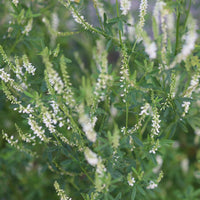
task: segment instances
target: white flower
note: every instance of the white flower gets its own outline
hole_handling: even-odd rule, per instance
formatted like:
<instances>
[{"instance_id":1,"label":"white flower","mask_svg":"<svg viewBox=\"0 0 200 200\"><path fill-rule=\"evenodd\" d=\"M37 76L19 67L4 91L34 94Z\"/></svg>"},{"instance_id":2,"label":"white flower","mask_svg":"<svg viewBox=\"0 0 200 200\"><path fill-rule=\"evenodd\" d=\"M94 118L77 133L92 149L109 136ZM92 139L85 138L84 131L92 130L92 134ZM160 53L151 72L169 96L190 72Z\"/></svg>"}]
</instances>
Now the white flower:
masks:
<instances>
[{"instance_id":1,"label":"white flower","mask_svg":"<svg viewBox=\"0 0 200 200\"><path fill-rule=\"evenodd\" d=\"M131 3L130 0L121 0L120 3L120 10L121 10L123 15L127 15L127 14L131 7Z\"/></svg>"},{"instance_id":2,"label":"white flower","mask_svg":"<svg viewBox=\"0 0 200 200\"><path fill-rule=\"evenodd\" d=\"M140 18L138 26L139 26L139 30L142 30L144 25L145 19L144 18L146 14L147 10L148 3L147 0L141 0L140 7L140 12L139 16Z\"/></svg>"},{"instance_id":3,"label":"white flower","mask_svg":"<svg viewBox=\"0 0 200 200\"><path fill-rule=\"evenodd\" d=\"M32 20L32 17L28 22L28 23L25 28L22 32L22 34L29 35L29 33L32 29L33 18Z\"/></svg>"},{"instance_id":4,"label":"white flower","mask_svg":"<svg viewBox=\"0 0 200 200\"><path fill-rule=\"evenodd\" d=\"M135 178L133 177L132 176L131 180L128 180L128 184L131 186L133 186L135 182Z\"/></svg>"},{"instance_id":5,"label":"white flower","mask_svg":"<svg viewBox=\"0 0 200 200\"><path fill-rule=\"evenodd\" d=\"M181 62L182 60L186 60L186 59L193 50L195 47L195 43L198 37L197 30L198 28L195 20L191 17L188 20L188 32L184 35L182 39L186 41L185 42L180 53L176 56L174 60L171 64L169 68L173 68L176 64Z\"/></svg>"},{"instance_id":6,"label":"white flower","mask_svg":"<svg viewBox=\"0 0 200 200\"><path fill-rule=\"evenodd\" d=\"M64 90L64 84L58 73L53 69L51 68L49 68L47 72L47 76L48 74L49 81L51 85L58 94L62 94Z\"/></svg>"},{"instance_id":7,"label":"white flower","mask_svg":"<svg viewBox=\"0 0 200 200\"><path fill-rule=\"evenodd\" d=\"M60 200L72 200L72 198L68 197L66 196L68 195L66 195L64 190L60 188L60 186L56 180L54 183L54 186L58 196L60 197Z\"/></svg>"},{"instance_id":8,"label":"white flower","mask_svg":"<svg viewBox=\"0 0 200 200\"><path fill-rule=\"evenodd\" d=\"M97 135L94 129L95 124L97 120L96 116L95 118L94 116L93 119L90 119L88 115L84 113L84 109L83 105L80 105L79 108L79 114L80 112L79 119L79 123L80 123L82 127L84 132L85 132L87 139L91 141L91 142L95 142L96 140Z\"/></svg>"},{"instance_id":9,"label":"white flower","mask_svg":"<svg viewBox=\"0 0 200 200\"><path fill-rule=\"evenodd\" d=\"M30 74L34 75L36 70L36 68L31 64L33 63L30 63L26 55L24 55L23 58L23 66L29 74Z\"/></svg>"},{"instance_id":10,"label":"white flower","mask_svg":"<svg viewBox=\"0 0 200 200\"><path fill-rule=\"evenodd\" d=\"M184 115L185 117L186 112L187 114L189 110L190 102L188 101L184 101L182 105L182 106L184 109L183 117Z\"/></svg>"},{"instance_id":11,"label":"white flower","mask_svg":"<svg viewBox=\"0 0 200 200\"><path fill-rule=\"evenodd\" d=\"M87 147L84 152L85 157L88 163L93 166L96 166L98 162L98 158L96 153L93 152Z\"/></svg>"},{"instance_id":12,"label":"white flower","mask_svg":"<svg viewBox=\"0 0 200 200\"><path fill-rule=\"evenodd\" d=\"M186 158L182 160L180 166L181 164L181 168L184 173L187 173L189 169L189 162L188 158Z\"/></svg>"},{"instance_id":13,"label":"white flower","mask_svg":"<svg viewBox=\"0 0 200 200\"><path fill-rule=\"evenodd\" d=\"M141 107L141 111L139 115L149 115L148 111L150 108L150 107L149 103L145 103L145 105Z\"/></svg>"},{"instance_id":14,"label":"white flower","mask_svg":"<svg viewBox=\"0 0 200 200\"><path fill-rule=\"evenodd\" d=\"M45 131L43 130L41 126L39 126L35 120L31 117L28 118L28 123L33 131L35 135L37 135L42 141L46 139L45 134L44 136Z\"/></svg>"},{"instance_id":15,"label":"white flower","mask_svg":"<svg viewBox=\"0 0 200 200\"><path fill-rule=\"evenodd\" d=\"M96 5L96 7L101 18L103 21L105 11L104 10L103 3L102 3L98 0L94 0L94 1Z\"/></svg>"},{"instance_id":16,"label":"white flower","mask_svg":"<svg viewBox=\"0 0 200 200\"><path fill-rule=\"evenodd\" d=\"M159 13L162 12L162 11L166 5L166 3L162 1L160 1L158 0L155 5L153 12L153 15L156 21L157 25L159 25Z\"/></svg>"},{"instance_id":17,"label":"white flower","mask_svg":"<svg viewBox=\"0 0 200 200\"><path fill-rule=\"evenodd\" d=\"M153 112L153 116L151 117L153 117L152 122L152 132L151 130L152 134L151 136L154 137L154 135L158 135L160 131L159 132L160 124L161 120L159 120L160 115L158 115L157 109L154 108Z\"/></svg>"},{"instance_id":18,"label":"white flower","mask_svg":"<svg viewBox=\"0 0 200 200\"><path fill-rule=\"evenodd\" d=\"M16 7L18 5L19 1L17 0L12 0L12 1L15 5Z\"/></svg>"},{"instance_id":19,"label":"white flower","mask_svg":"<svg viewBox=\"0 0 200 200\"><path fill-rule=\"evenodd\" d=\"M149 189L153 189L157 187L157 183L156 185L153 181L150 181L148 186L145 188Z\"/></svg>"},{"instance_id":20,"label":"white flower","mask_svg":"<svg viewBox=\"0 0 200 200\"><path fill-rule=\"evenodd\" d=\"M56 31L57 31L59 24L59 19L58 14L54 12L52 15L52 28Z\"/></svg>"},{"instance_id":21,"label":"white flower","mask_svg":"<svg viewBox=\"0 0 200 200\"><path fill-rule=\"evenodd\" d=\"M3 69L0 69L0 77L3 81L7 83L8 82L14 82L14 80L10 78L10 74L6 73Z\"/></svg>"},{"instance_id":22,"label":"white flower","mask_svg":"<svg viewBox=\"0 0 200 200\"><path fill-rule=\"evenodd\" d=\"M104 174L102 173L107 171L107 170L102 162L102 159L100 158L99 157L97 165L96 172L101 175Z\"/></svg>"},{"instance_id":23,"label":"white flower","mask_svg":"<svg viewBox=\"0 0 200 200\"><path fill-rule=\"evenodd\" d=\"M55 126L52 124L56 124L58 122L54 119L53 118L52 114L48 111L47 111L43 113L43 122L47 128L48 128L51 133L53 133L57 130L55 130Z\"/></svg>"},{"instance_id":24,"label":"white flower","mask_svg":"<svg viewBox=\"0 0 200 200\"><path fill-rule=\"evenodd\" d=\"M150 59L155 59L156 57L156 55L157 47L155 42L150 42L152 43L146 42L144 39L144 43L145 51L148 55Z\"/></svg>"}]
</instances>

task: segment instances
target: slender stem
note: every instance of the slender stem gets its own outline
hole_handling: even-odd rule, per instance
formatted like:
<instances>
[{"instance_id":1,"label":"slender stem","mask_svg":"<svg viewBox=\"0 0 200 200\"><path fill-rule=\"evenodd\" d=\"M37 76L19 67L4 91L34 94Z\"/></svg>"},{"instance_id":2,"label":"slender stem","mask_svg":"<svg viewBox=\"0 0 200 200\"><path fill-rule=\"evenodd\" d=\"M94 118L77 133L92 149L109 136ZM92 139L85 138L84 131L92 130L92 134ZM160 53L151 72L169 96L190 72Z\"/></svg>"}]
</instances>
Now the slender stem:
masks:
<instances>
[{"instance_id":1,"label":"slender stem","mask_svg":"<svg viewBox=\"0 0 200 200\"><path fill-rule=\"evenodd\" d=\"M100 16L97 8L96 2L93 0L93 2L96 12L100 25L103 30L103 24Z\"/></svg>"},{"instance_id":2,"label":"slender stem","mask_svg":"<svg viewBox=\"0 0 200 200\"><path fill-rule=\"evenodd\" d=\"M129 105L127 101L126 103L126 131L127 133L128 125L128 117L129 109Z\"/></svg>"},{"instance_id":3,"label":"slender stem","mask_svg":"<svg viewBox=\"0 0 200 200\"><path fill-rule=\"evenodd\" d=\"M137 42L137 39L136 39L131 50L131 52L128 58L128 62L129 62L131 57L134 52Z\"/></svg>"},{"instance_id":4,"label":"slender stem","mask_svg":"<svg viewBox=\"0 0 200 200\"><path fill-rule=\"evenodd\" d=\"M187 10L186 17L184 25L184 31L186 28L187 22L189 15L191 6L192 0L190 0L189 5Z\"/></svg>"},{"instance_id":5,"label":"slender stem","mask_svg":"<svg viewBox=\"0 0 200 200\"><path fill-rule=\"evenodd\" d=\"M180 15L181 15L179 10L178 9L178 13L176 25L176 42L175 53L175 57L177 55L179 46L179 29L180 25L179 27L180 21Z\"/></svg>"},{"instance_id":6,"label":"slender stem","mask_svg":"<svg viewBox=\"0 0 200 200\"><path fill-rule=\"evenodd\" d=\"M116 7L117 13L117 17L120 18L119 8L118 4L118 0L116 0ZM122 34L120 29L119 31L119 36L120 44L122 47Z\"/></svg>"},{"instance_id":7,"label":"slender stem","mask_svg":"<svg viewBox=\"0 0 200 200\"><path fill-rule=\"evenodd\" d=\"M88 178L93 184L95 184L93 180L89 175L85 169L81 166L80 166L82 170Z\"/></svg>"}]
</instances>

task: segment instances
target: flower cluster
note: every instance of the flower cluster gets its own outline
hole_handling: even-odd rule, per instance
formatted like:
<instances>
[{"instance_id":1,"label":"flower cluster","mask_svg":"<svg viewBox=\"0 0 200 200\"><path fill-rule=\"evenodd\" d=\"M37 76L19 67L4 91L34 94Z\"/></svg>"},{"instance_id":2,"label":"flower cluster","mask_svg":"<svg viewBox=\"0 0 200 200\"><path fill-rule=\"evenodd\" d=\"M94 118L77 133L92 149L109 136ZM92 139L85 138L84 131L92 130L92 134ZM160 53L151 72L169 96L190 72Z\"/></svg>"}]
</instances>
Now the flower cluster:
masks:
<instances>
[{"instance_id":1,"label":"flower cluster","mask_svg":"<svg viewBox=\"0 0 200 200\"><path fill-rule=\"evenodd\" d=\"M44 131L41 125L40 127L37 122L36 122L32 116L31 115L28 119L28 123L30 126L35 135L41 139L41 141L47 141L47 139L44 133L45 133L45 129Z\"/></svg>"},{"instance_id":2,"label":"flower cluster","mask_svg":"<svg viewBox=\"0 0 200 200\"><path fill-rule=\"evenodd\" d=\"M170 68L176 67L174 66L179 63L183 60L185 61L189 55L193 50L195 47L195 43L198 37L197 30L198 28L195 20L191 17L188 20L188 26L187 24L188 30L188 31L182 38L185 42L180 53L176 56L174 60L169 67Z\"/></svg>"},{"instance_id":3,"label":"flower cluster","mask_svg":"<svg viewBox=\"0 0 200 200\"><path fill-rule=\"evenodd\" d=\"M129 173L127 177L128 183L130 186L134 186L135 180L135 179L136 178L132 177L132 173Z\"/></svg>"},{"instance_id":4,"label":"flower cluster","mask_svg":"<svg viewBox=\"0 0 200 200\"><path fill-rule=\"evenodd\" d=\"M123 15L127 15L129 10L130 10L131 6L131 1L129 0L120 0L120 10L121 10Z\"/></svg>"},{"instance_id":5,"label":"flower cluster","mask_svg":"<svg viewBox=\"0 0 200 200\"><path fill-rule=\"evenodd\" d=\"M22 32L22 34L26 35L27 37L29 34L29 33L32 29L33 19L31 18L28 22L25 28Z\"/></svg>"},{"instance_id":6,"label":"flower cluster","mask_svg":"<svg viewBox=\"0 0 200 200\"><path fill-rule=\"evenodd\" d=\"M66 196L68 195L66 195L64 190L60 188L60 186L56 180L54 183L54 186L58 196L59 196L61 200L72 200L72 198L68 197Z\"/></svg>"},{"instance_id":7,"label":"flower cluster","mask_svg":"<svg viewBox=\"0 0 200 200\"><path fill-rule=\"evenodd\" d=\"M120 73L121 74L120 81L120 88L123 89L122 94L121 92L121 96L122 98L124 103L126 103L126 98L128 94L128 91L131 85L130 84L129 70L128 63L128 56L126 50L127 49L123 49L122 54L123 58L122 61L122 65Z\"/></svg>"},{"instance_id":8,"label":"flower cluster","mask_svg":"<svg viewBox=\"0 0 200 200\"><path fill-rule=\"evenodd\" d=\"M34 75L36 70L36 69L29 61L26 55L24 55L23 58L23 66L29 74L30 74ZM18 66L19 71L21 71L21 68L20 70Z\"/></svg>"},{"instance_id":9,"label":"flower cluster","mask_svg":"<svg viewBox=\"0 0 200 200\"><path fill-rule=\"evenodd\" d=\"M188 98L192 98L192 94L195 90L199 84L199 80L200 76L199 74L195 74L192 78L191 83L190 81L190 85L185 92L184 97ZM186 113L188 113L190 104L191 104L190 101L183 101L182 107L184 108L184 112L183 112L182 116L185 116Z\"/></svg>"},{"instance_id":10,"label":"flower cluster","mask_svg":"<svg viewBox=\"0 0 200 200\"><path fill-rule=\"evenodd\" d=\"M152 181L150 181L148 187L147 185L147 189L155 189L158 185Z\"/></svg>"},{"instance_id":11,"label":"flower cluster","mask_svg":"<svg viewBox=\"0 0 200 200\"><path fill-rule=\"evenodd\" d=\"M94 116L93 119L90 119L88 115L84 113L84 106L82 105L80 105L78 111L79 109L79 122L82 126L83 127L83 131L85 132L87 139L91 141L91 142L95 142L96 140L97 134L94 129L95 124L97 120L96 116L95 118Z\"/></svg>"},{"instance_id":12,"label":"flower cluster","mask_svg":"<svg viewBox=\"0 0 200 200\"><path fill-rule=\"evenodd\" d=\"M152 126L151 135L152 139L154 136L159 134L160 130L159 131L160 125L161 120L159 119L160 115L158 113L157 108L154 107L153 109L152 118Z\"/></svg>"},{"instance_id":13,"label":"flower cluster","mask_svg":"<svg viewBox=\"0 0 200 200\"><path fill-rule=\"evenodd\" d=\"M108 74L107 63L107 54L105 51L101 56L101 61L102 61L101 63L103 64L99 65L100 71L99 77L98 77L96 85L94 90L95 98L97 99L98 103L105 100L106 94L106 90L110 81L112 80L112 77Z\"/></svg>"},{"instance_id":14,"label":"flower cluster","mask_svg":"<svg viewBox=\"0 0 200 200\"><path fill-rule=\"evenodd\" d=\"M10 82L11 86L12 84L14 81L14 80L10 78L10 74L7 73L3 70L5 69L0 69L0 77L2 80L2 81L6 82L4 83Z\"/></svg>"},{"instance_id":15,"label":"flower cluster","mask_svg":"<svg viewBox=\"0 0 200 200\"><path fill-rule=\"evenodd\" d=\"M139 17L140 19L139 20L138 27L139 31L143 31L142 30L144 26L145 20L145 16L147 12L148 1L146 0L141 0L140 7L140 12Z\"/></svg>"},{"instance_id":16,"label":"flower cluster","mask_svg":"<svg viewBox=\"0 0 200 200\"><path fill-rule=\"evenodd\" d=\"M88 148L86 148L84 152L85 157L87 161L90 165L95 166L98 164L98 159L97 154L93 152Z\"/></svg>"},{"instance_id":17,"label":"flower cluster","mask_svg":"<svg viewBox=\"0 0 200 200\"><path fill-rule=\"evenodd\" d=\"M20 0L12 0L12 1L15 5L16 7L18 5L19 1Z\"/></svg>"}]
</instances>

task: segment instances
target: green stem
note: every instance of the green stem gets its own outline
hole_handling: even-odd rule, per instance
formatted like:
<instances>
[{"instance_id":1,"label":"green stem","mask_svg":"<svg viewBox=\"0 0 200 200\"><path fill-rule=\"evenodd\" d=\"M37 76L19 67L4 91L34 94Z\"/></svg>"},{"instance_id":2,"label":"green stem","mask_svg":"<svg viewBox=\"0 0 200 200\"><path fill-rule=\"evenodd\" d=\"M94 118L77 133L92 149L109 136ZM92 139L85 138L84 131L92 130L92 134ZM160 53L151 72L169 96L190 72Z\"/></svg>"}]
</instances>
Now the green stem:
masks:
<instances>
[{"instance_id":1,"label":"green stem","mask_svg":"<svg viewBox=\"0 0 200 200\"><path fill-rule=\"evenodd\" d=\"M97 6L94 0L93 1L93 2L96 12L100 25L103 31L103 24L100 16L98 11Z\"/></svg>"},{"instance_id":2,"label":"green stem","mask_svg":"<svg viewBox=\"0 0 200 200\"><path fill-rule=\"evenodd\" d=\"M118 4L118 0L116 0L116 5L117 13L117 17L120 18L119 8ZM119 31L119 37L121 48L122 46L122 34L120 29Z\"/></svg>"},{"instance_id":3,"label":"green stem","mask_svg":"<svg viewBox=\"0 0 200 200\"><path fill-rule=\"evenodd\" d=\"M127 102L126 103L126 131L127 133L128 125L128 119L129 115L128 117L129 111L129 106Z\"/></svg>"},{"instance_id":4,"label":"green stem","mask_svg":"<svg viewBox=\"0 0 200 200\"><path fill-rule=\"evenodd\" d=\"M89 175L85 169L81 166L80 166L82 170L88 178L92 183L93 184L95 184L93 180Z\"/></svg>"},{"instance_id":5,"label":"green stem","mask_svg":"<svg viewBox=\"0 0 200 200\"><path fill-rule=\"evenodd\" d=\"M186 17L184 25L184 31L186 28L187 22L189 15L192 1L190 0L188 9L187 10Z\"/></svg>"},{"instance_id":6,"label":"green stem","mask_svg":"<svg viewBox=\"0 0 200 200\"><path fill-rule=\"evenodd\" d=\"M180 25L179 27L180 21L180 15L181 15L178 9L178 13L176 25L176 42L175 53L175 57L177 55L179 46L179 29Z\"/></svg>"}]
</instances>

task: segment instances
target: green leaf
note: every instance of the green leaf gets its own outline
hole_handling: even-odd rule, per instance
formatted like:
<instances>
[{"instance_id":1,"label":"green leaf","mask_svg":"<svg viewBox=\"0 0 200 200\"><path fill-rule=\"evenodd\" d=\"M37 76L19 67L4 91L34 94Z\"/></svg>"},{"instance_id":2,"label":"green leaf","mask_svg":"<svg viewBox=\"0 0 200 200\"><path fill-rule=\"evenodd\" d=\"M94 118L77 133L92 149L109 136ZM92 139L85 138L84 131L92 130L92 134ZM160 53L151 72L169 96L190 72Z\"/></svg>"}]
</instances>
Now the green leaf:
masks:
<instances>
[{"instance_id":1,"label":"green leaf","mask_svg":"<svg viewBox=\"0 0 200 200\"><path fill-rule=\"evenodd\" d=\"M143 147L144 146L142 142L139 138L134 135L132 135L132 137L134 141L138 146L142 146Z\"/></svg>"},{"instance_id":2,"label":"green leaf","mask_svg":"<svg viewBox=\"0 0 200 200\"><path fill-rule=\"evenodd\" d=\"M146 193L142 187L138 185L137 188L140 193L145 196L146 194Z\"/></svg>"},{"instance_id":3,"label":"green leaf","mask_svg":"<svg viewBox=\"0 0 200 200\"><path fill-rule=\"evenodd\" d=\"M121 191L115 198L115 200L120 200L122 196Z\"/></svg>"},{"instance_id":4,"label":"green leaf","mask_svg":"<svg viewBox=\"0 0 200 200\"><path fill-rule=\"evenodd\" d=\"M34 96L28 92L26 91L24 91L24 94L29 97L32 98L34 98Z\"/></svg>"},{"instance_id":5,"label":"green leaf","mask_svg":"<svg viewBox=\"0 0 200 200\"><path fill-rule=\"evenodd\" d=\"M65 57L65 59L64 59L66 63L72 63L72 59L71 61L70 59Z\"/></svg>"},{"instance_id":6,"label":"green leaf","mask_svg":"<svg viewBox=\"0 0 200 200\"><path fill-rule=\"evenodd\" d=\"M131 196L131 200L135 200L136 194L136 187L133 187L132 193Z\"/></svg>"}]
</instances>

